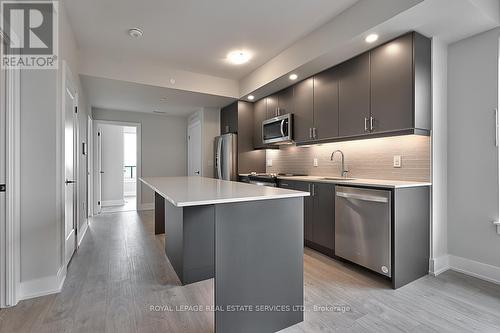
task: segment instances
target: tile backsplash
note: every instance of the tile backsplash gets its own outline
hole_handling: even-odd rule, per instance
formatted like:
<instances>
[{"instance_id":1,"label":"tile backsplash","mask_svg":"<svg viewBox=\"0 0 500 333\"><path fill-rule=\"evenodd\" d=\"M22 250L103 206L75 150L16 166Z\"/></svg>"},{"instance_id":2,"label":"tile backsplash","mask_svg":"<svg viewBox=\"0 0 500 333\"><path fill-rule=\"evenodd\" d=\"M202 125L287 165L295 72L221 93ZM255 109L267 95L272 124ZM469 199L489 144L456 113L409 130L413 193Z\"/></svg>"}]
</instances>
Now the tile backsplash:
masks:
<instances>
[{"instance_id":1,"label":"tile backsplash","mask_svg":"<svg viewBox=\"0 0 500 333\"><path fill-rule=\"evenodd\" d=\"M431 150L430 137L424 136L411 135L405 136L361 140L315 145L307 147L283 146L278 150L266 150L267 161L272 160L272 166L266 166L266 173L292 173L316 176L340 176L340 154L335 154L334 161L330 160L331 153L338 149L342 150L345 156L345 166L349 170L348 177L376 179L423 181L430 181L431 175ZM394 168L393 163L394 156L401 156L401 168ZM314 167L314 159L317 159L318 167Z\"/></svg>"}]
</instances>

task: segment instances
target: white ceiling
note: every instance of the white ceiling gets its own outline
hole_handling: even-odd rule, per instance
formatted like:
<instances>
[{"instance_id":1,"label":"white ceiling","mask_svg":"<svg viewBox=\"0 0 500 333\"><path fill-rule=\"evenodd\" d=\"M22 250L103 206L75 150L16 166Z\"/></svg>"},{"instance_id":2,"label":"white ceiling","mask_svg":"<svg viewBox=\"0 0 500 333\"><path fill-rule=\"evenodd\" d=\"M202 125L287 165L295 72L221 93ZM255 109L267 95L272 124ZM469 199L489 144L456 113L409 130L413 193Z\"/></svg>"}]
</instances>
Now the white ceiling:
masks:
<instances>
[{"instance_id":1,"label":"white ceiling","mask_svg":"<svg viewBox=\"0 0 500 333\"><path fill-rule=\"evenodd\" d=\"M187 116L199 110L203 107L221 107L230 103L235 100L231 98L167 88L134 83L96 77L81 75L81 80L85 91L92 107L124 111L142 112L151 113L155 110L165 112L165 115L183 116Z\"/></svg>"},{"instance_id":2,"label":"white ceiling","mask_svg":"<svg viewBox=\"0 0 500 333\"><path fill-rule=\"evenodd\" d=\"M256 69L298 40L324 24L359 0L258 0L254 1L242 0L150 0L146 1L130 0L65 0L65 5L80 49L108 54L114 56L126 53L143 59L164 63L177 68L226 78L239 79ZM253 52L253 57L247 64L236 66L229 64L225 59L227 53L235 49L245 49ZM127 35L127 29L138 26L145 32L142 39L134 40Z\"/></svg>"}]
</instances>

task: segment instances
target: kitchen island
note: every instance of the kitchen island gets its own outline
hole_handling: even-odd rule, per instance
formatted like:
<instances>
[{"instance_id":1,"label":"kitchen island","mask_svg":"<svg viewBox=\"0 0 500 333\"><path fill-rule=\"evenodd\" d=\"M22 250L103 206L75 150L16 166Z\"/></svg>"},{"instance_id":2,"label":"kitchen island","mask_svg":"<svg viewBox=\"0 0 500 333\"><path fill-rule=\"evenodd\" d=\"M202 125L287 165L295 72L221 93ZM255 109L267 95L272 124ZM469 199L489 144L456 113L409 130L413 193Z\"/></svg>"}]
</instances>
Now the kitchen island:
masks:
<instances>
[{"instance_id":1,"label":"kitchen island","mask_svg":"<svg viewBox=\"0 0 500 333\"><path fill-rule=\"evenodd\" d=\"M139 179L155 191L156 198L163 197L164 219L165 241L165 253L183 285L214 277L215 308L215 332L274 332L303 321L303 197L311 194L305 192L260 186L200 177L147 177ZM156 207L163 208L158 202Z\"/></svg>"}]
</instances>

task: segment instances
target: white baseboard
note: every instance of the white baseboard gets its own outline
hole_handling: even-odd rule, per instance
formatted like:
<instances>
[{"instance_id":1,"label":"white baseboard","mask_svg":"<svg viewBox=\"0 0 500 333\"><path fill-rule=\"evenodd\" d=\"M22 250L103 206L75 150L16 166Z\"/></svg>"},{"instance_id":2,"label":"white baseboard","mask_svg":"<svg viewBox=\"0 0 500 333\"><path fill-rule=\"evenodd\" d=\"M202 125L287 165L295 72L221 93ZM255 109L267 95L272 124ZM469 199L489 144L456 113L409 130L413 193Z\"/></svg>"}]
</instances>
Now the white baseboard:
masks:
<instances>
[{"instance_id":1,"label":"white baseboard","mask_svg":"<svg viewBox=\"0 0 500 333\"><path fill-rule=\"evenodd\" d=\"M66 266L59 268L57 275L40 278L21 282L19 290L20 292L19 296L19 300L23 300L38 297L44 296L60 292L64 283L66 276Z\"/></svg>"},{"instance_id":2,"label":"white baseboard","mask_svg":"<svg viewBox=\"0 0 500 333\"><path fill-rule=\"evenodd\" d=\"M429 273L434 276L437 276L442 273L450 269L449 260L449 255L445 255L435 258L431 258L429 264Z\"/></svg>"},{"instance_id":3,"label":"white baseboard","mask_svg":"<svg viewBox=\"0 0 500 333\"><path fill-rule=\"evenodd\" d=\"M154 203L144 203L140 205L138 210L154 210Z\"/></svg>"},{"instance_id":4,"label":"white baseboard","mask_svg":"<svg viewBox=\"0 0 500 333\"><path fill-rule=\"evenodd\" d=\"M117 200L110 200L102 201L101 205L102 207L111 206L120 206L125 204L125 200L124 199L121 199Z\"/></svg>"},{"instance_id":5,"label":"white baseboard","mask_svg":"<svg viewBox=\"0 0 500 333\"><path fill-rule=\"evenodd\" d=\"M84 238L88 229L89 225L89 220L87 219L82 227L82 231L81 229L78 233L78 245L79 247Z\"/></svg>"},{"instance_id":6,"label":"white baseboard","mask_svg":"<svg viewBox=\"0 0 500 333\"><path fill-rule=\"evenodd\" d=\"M459 272L488 281L493 283L500 284L500 267L495 266L487 264L457 256L449 255L449 264L451 269L455 271Z\"/></svg>"}]
</instances>

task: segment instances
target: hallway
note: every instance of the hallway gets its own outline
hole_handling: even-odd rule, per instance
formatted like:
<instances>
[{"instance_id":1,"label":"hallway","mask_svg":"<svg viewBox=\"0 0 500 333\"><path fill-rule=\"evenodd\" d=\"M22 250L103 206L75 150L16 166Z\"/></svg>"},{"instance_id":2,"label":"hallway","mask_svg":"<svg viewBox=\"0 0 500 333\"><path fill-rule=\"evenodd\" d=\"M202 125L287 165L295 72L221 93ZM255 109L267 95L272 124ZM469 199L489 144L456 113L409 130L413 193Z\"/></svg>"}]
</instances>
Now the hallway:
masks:
<instances>
[{"instance_id":1,"label":"hallway","mask_svg":"<svg viewBox=\"0 0 500 333\"><path fill-rule=\"evenodd\" d=\"M195 305L210 306L213 302L213 279L180 287L177 277L164 255L164 237L153 235L153 211L142 211L99 215L92 220L87 235L71 262L62 293L19 302L16 307L0 310L0 332L170 332L213 332L213 316L211 312L182 308ZM390 289L387 281L356 267L330 259L306 248L304 258L305 301L306 309L304 322L289 328L285 332L315 332L336 330L342 332L436 332L491 332L500 330L500 286L451 271L442 274L438 277L427 276L397 290ZM157 306L152 312L151 307Z\"/></svg>"}]
</instances>

